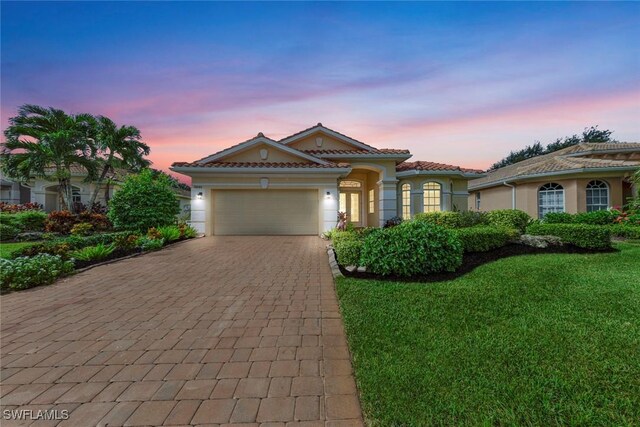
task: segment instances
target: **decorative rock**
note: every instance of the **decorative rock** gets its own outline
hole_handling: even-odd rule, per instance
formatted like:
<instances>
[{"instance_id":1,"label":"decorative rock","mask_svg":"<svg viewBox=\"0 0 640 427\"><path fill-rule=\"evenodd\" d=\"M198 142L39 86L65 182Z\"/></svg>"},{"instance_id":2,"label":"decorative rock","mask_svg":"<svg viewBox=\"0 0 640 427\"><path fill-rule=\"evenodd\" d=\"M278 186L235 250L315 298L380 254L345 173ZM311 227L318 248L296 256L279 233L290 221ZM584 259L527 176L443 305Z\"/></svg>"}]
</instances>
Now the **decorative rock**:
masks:
<instances>
[{"instance_id":1,"label":"decorative rock","mask_svg":"<svg viewBox=\"0 0 640 427\"><path fill-rule=\"evenodd\" d=\"M357 267L355 266L349 266L345 267L346 270L350 272L352 272L356 271Z\"/></svg>"},{"instance_id":2,"label":"decorative rock","mask_svg":"<svg viewBox=\"0 0 640 427\"><path fill-rule=\"evenodd\" d=\"M365 266L361 266L357 268L357 272L361 273L365 273L367 270Z\"/></svg>"},{"instance_id":3,"label":"decorative rock","mask_svg":"<svg viewBox=\"0 0 640 427\"><path fill-rule=\"evenodd\" d=\"M555 236L548 236L526 235L527 234L520 236L518 243L528 246L539 248L546 248L549 246L562 246L562 242L560 238Z\"/></svg>"}]
</instances>

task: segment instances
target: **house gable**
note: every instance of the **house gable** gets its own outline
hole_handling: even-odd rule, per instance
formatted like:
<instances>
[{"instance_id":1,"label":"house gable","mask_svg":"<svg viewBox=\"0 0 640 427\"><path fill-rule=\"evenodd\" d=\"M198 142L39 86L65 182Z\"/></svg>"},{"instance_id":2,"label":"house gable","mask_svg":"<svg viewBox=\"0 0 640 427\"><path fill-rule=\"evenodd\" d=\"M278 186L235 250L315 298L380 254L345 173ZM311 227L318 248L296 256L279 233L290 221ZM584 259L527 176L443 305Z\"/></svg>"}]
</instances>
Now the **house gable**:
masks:
<instances>
[{"instance_id":1,"label":"house gable","mask_svg":"<svg viewBox=\"0 0 640 427\"><path fill-rule=\"evenodd\" d=\"M260 133L254 138L209 156L196 162L203 165L209 163L232 163L241 162L264 163L311 163L321 165L328 165L328 162L279 143L266 137Z\"/></svg>"},{"instance_id":2,"label":"house gable","mask_svg":"<svg viewBox=\"0 0 640 427\"><path fill-rule=\"evenodd\" d=\"M357 150L374 151L375 148L354 139L325 127L320 122L318 125L285 138L279 141L281 143L299 150Z\"/></svg>"}]
</instances>

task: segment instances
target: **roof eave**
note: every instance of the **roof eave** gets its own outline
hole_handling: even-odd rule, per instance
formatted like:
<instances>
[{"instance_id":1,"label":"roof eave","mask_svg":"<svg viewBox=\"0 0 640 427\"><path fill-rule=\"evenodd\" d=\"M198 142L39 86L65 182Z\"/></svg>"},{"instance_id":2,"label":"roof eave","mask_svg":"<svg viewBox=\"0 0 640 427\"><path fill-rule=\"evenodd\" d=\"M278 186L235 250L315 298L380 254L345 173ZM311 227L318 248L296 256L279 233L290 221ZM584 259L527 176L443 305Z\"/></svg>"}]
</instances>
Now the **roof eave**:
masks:
<instances>
[{"instance_id":1,"label":"roof eave","mask_svg":"<svg viewBox=\"0 0 640 427\"><path fill-rule=\"evenodd\" d=\"M353 169L349 167L345 168L340 167L334 168L325 167L319 168L287 168L265 167L208 167L204 166L200 167L189 167L181 166L175 167L171 166L170 170L190 176L190 174L232 173L290 173L294 174L305 173L309 174L310 173L348 173Z\"/></svg>"},{"instance_id":2,"label":"roof eave","mask_svg":"<svg viewBox=\"0 0 640 427\"><path fill-rule=\"evenodd\" d=\"M440 171L434 170L408 170L404 171L396 172L396 177L405 177L425 175L454 175L461 176L467 178L479 178L487 175L486 174L478 173L474 173L456 170L444 170Z\"/></svg>"}]
</instances>

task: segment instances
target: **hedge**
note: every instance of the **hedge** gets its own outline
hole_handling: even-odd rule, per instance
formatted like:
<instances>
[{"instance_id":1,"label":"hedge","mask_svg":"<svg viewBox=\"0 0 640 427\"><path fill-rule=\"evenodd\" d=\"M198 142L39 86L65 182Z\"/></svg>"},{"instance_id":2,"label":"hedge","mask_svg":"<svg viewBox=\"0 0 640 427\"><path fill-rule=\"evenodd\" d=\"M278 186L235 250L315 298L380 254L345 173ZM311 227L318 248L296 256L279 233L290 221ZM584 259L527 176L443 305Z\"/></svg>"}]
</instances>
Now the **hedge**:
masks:
<instances>
[{"instance_id":1,"label":"hedge","mask_svg":"<svg viewBox=\"0 0 640 427\"><path fill-rule=\"evenodd\" d=\"M494 210L487 213L489 224L498 227L504 227L510 229L516 229L523 233L527 226L531 223L532 219L526 212L515 209L505 209L501 210Z\"/></svg>"},{"instance_id":2,"label":"hedge","mask_svg":"<svg viewBox=\"0 0 640 427\"><path fill-rule=\"evenodd\" d=\"M367 270L375 274L404 276L423 275L445 271L455 271L462 263L462 245L453 232L442 227L424 222L412 220L403 222L395 227L376 230L372 232L365 238L361 254L361 264L367 267Z\"/></svg>"},{"instance_id":3,"label":"hedge","mask_svg":"<svg viewBox=\"0 0 640 427\"><path fill-rule=\"evenodd\" d=\"M336 253L337 260L340 265L347 266L356 266L360 265L360 258L363 245L363 241L355 239L345 239L340 241L334 245L334 249Z\"/></svg>"},{"instance_id":4,"label":"hedge","mask_svg":"<svg viewBox=\"0 0 640 427\"><path fill-rule=\"evenodd\" d=\"M640 226L624 224L615 224L608 226L613 236L618 237L629 239L640 239Z\"/></svg>"},{"instance_id":5,"label":"hedge","mask_svg":"<svg viewBox=\"0 0 640 427\"><path fill-rule=\"evenodd\" d=\"M504 246L519 234L516 230L512 230L504 228L491 226L477 226L454 230L455 234L462 244L464 252L484 252Z\"/></svg>"},{"instance_id":6,"label":"hedge","mask_svg":"<svg viewBox=\"0 0 640 427\"><path fill-rule=\"evenodd\" d=\"M611 231L610 227L585 224L557 224L535 223L527 227L527 233L534 235L549 235L558 237L566 244L571 244L578 247L590 249L607 249L611 247Z\"/></svg>"},{"instance_id":7,"label":"hedge","mask_svg":"<svg viewBox=\"0 0 640 427\"><path fill-rule=\"evenodd\" d=\"M461 212L455 211L445 211L443 212L436 212L420 213L415 215L414 219L432 224L454 229L459 228L471 227L481 225L485 225L489 224L487 213L475 211L465 211Z\"/></svg>"}]
</instances>

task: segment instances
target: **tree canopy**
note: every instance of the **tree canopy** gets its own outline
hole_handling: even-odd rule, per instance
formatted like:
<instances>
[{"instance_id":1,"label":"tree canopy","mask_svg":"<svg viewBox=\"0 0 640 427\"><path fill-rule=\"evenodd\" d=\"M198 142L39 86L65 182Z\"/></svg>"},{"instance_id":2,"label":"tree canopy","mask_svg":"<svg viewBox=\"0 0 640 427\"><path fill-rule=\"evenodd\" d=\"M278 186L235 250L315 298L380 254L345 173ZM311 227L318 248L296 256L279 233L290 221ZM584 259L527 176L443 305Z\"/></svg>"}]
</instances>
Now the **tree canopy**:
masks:
<instances>
[{"instance_id":1,"label":"tree canopy","mask_svg":"<svg viewBox=\"0 0 640 427\"><path fill-rule=\"evenodd\" d=\"M506 157L495 163L489 169L490 171L513 164L517 163L524 160L553 152L582 143L593 143L616 142L611 137L613 131L607 130L600 130L597 125L584 129L581 135L574 134L574 135L556 139L555 141L544 146L538 141L531 145L517 151L511 151Z\"/></svg>"}]
</instances>

